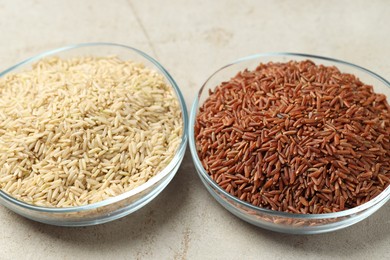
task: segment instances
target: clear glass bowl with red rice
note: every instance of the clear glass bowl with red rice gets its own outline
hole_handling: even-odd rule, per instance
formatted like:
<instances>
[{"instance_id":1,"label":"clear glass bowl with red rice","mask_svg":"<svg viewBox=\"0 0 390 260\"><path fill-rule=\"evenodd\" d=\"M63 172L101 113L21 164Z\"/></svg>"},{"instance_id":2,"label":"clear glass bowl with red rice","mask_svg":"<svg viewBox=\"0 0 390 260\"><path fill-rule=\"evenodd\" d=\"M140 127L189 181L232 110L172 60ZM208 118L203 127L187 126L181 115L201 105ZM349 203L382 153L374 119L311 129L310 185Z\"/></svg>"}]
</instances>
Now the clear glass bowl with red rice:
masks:
<instances>
[{"instance_id":1,"label":"clear glass bowl with red rice","mask_svg":"<svg viewBox=\"0 0 390 260\"><path fill-rule=\"evenodd\" d=\"M250 56L224 66L209 77L200 90L190 112L189 143L195 167L202 182L213 197L225 208L238 217L256 226L279 232L298 234L309 234L329 232L350 226L366 218L375 212L390 199L389 173L389 111L390 83L382 77L362 67L346 62L330 58L303 54L285 53L270 53ZM305 148L297 142L292 141L299 149L287 147L294 138L303 141ZM303 107L287 102L291 95L295 97ZM277 130L267 129L269 136L262 133L269 123ZM241 93L247 91L244 85L250 83L252 94ZM275 77L265 86L260 83L268 78ZM240 115L256 115L246 121ZM317 83L325 92L314 90ZM255 155L245 154L247 146ZM276 138L275 146L265 145ZM277 128L275 121L281 123L284 127ZM251 72L265 70L257 76ZM310 75L314 71L323 71L318 75ZM307 137L300 139L299 135L306 132ZM261 107L253 113L253 106ZM278 148L276 140L283 140ZM299 167L302 160L307 163ZM371 118L364 118L366 112ZM253 77L261 77L256 82ZM324 138L323 142L315 141ZM291 88L290 93L285 88ZM276 149L278 154L272 154Z\"/></svg>"}]
</instances>

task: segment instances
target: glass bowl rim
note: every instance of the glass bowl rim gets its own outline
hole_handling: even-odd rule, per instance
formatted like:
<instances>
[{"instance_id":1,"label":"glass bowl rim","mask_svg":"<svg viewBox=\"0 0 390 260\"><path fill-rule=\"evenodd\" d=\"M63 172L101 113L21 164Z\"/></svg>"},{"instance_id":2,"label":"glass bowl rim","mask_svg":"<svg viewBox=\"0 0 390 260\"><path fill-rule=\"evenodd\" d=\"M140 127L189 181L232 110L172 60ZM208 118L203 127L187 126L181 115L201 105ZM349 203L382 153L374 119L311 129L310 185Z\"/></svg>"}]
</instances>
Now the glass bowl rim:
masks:
<instances>
[{"instance_id":1,"label":"glass bowl rim","mask_svg":"<svg viewBox=\"0 0 390 260\"><path fill-rule=\"evenodd\" d=\"M144 183L133 189L117 196L111 197L101 201L81 206L65 207L61 208L38 206L19 200L8 194L0 189L0 197L11 203L26 209L39 212L54 213L69 213L87 211L110 205L135 195L149 188L170 174L174 168L180 161L185 152L188 136L187 132L188 126L188 115L185 100L181 91L176 82L165 68L156 60L144 52L133 47L121 44L108 42L92 42L90 43L82 43L69 45L40 53L24 60L0 72L0 77L2 77L25 65L31 64L43 58L53 55L59 54L76 49L86 47L106 47L121 48L131 52L133 52L149 61L157 68L157 72L162 74L167 80L174 90L180 105L183 123L183 127L180 144L174 156L168 165L164 169Z\"/></svg>"},{"instance_id":2,"label":"glass bowl rim","mask_svg":"<svg viewBox=\"0 0 390 260\"><path fill-rule=\"evenodd\" d=\"M198 92L192 105L189 117L189 145L192 158L195 166L198 172L199 177L203 178L212 188L229 200L237 204L261 214L266 214L281 217L300 219L322 219L346 217L363 211L370 208L383 200L388 201L390 198L390 185L374 198L365 203L353 208L337 212L318 214L309 214L284 212L267 209L255 206L247 202L243 201L227 192L218 185L207 173L199 159L196 149L194 131L195 120L199 107L199 99L207 84L214 76L225 69L237 64L262 58L280 57L303 58L327 61L328 62L335 63L331 65L337 66L337 64L351 67L369 75L378 80L388 87L390 88L390 82L379 75L365 68L355 64L333 58L309 54L286 52L271 52L267 53L260 53L244 57L221 67L209 76L203 84Z\"/></svg>"}]
</instances>

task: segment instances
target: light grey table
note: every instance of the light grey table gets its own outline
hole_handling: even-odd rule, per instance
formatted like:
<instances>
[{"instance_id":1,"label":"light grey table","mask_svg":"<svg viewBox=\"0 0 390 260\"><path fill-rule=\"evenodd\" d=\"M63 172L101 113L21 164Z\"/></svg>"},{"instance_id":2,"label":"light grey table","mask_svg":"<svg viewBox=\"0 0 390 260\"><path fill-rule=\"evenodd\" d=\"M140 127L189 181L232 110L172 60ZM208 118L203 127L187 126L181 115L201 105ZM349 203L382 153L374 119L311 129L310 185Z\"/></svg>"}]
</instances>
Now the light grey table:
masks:
<instances>
[{"instance_id":1,"label":"light grey table","mask_svg":"<svg viewBox=\"0 0 390 260\"><path fill-rule=\"evenodd\" d=\"M89 0L79 1L5 0L0 2L0 71L23 59L49 49L75 43L100 41L121 43L141 49L160 61L174 77L182 90L189 109L197 91L208 76L218 68L240 57L260 52L290 51L334 57L366 67L389 79L390 75L390 5L389 1L212 1L208 0L174 1L120 1ZM114 222L98 226L83 228L61 228L32 222L0 207L0 259L77 259L123 258L158 259L298 259L304 257L314 259L341 258L366 259L382 259L390 257L390 202L368 219L349 228L328 234L305 236L284 235L260 229L245 223L230 214L212 199L197 177L188 151L177 175L159 197L136 213Z\"/></svg>"}]
</instances>

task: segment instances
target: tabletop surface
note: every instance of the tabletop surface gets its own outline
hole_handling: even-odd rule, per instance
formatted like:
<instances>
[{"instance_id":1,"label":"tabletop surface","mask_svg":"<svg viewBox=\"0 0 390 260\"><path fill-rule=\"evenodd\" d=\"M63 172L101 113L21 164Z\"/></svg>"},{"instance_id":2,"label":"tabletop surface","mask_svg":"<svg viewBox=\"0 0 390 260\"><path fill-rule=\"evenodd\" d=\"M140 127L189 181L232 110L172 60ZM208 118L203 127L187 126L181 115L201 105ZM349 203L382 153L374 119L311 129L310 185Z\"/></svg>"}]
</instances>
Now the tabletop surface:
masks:
<instances>
[{"instance_id":1,"label":"tabletop surface","mask_svg":"<svg viewBox=\"0 0 390 260\"><path fill-rule=\"evenodd\" d=\"M44 51L71 44L86 42L112 42L125 44L143 50L161 62L176 80L182 91L189 109L199 88L209 75L222 66L241 57L264 52L297 52L332 57L351 62L367 68L389 79L390 73L389 59L390 55L390 4L388 0L378 1L254 1L244 0L238 1L180 0L160 1L147 0L137 1L70 0L66 1L34 0L6 0L0 2L0 71L26 58ZM65 228L45 225L28 220L0 207L0 259L239 259L327 259L331 258L382 259L390 257L390 202L367 219L346 229L319 235L287 235L264 230L243 222L224 209L209 195L196 174L188 149L175 178L159 196L139 211L114 222L96 226L80 228Z\"/></svg>"}]
</instances>

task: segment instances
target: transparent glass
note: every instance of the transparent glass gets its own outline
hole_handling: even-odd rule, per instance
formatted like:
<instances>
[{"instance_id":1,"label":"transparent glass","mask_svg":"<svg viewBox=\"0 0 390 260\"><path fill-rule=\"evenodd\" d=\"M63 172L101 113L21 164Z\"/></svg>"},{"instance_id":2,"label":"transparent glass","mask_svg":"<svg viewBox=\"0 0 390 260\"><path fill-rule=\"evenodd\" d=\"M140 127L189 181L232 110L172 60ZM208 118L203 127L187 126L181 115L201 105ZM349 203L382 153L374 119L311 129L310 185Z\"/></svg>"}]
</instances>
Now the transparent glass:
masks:
<instances>
[{"instance_id":1,"label":"transparent glass","mask_svg":"<svg viewBox=\"0 0 390 260\"><path fill-rule=\"evenodd\" d=\"M11 210L23 216L33 220L49 224L61 226L85 226L98 224L108 222L125 216L139 209L148 203L160 193L169 183L175 175L179 167L184 156L188 137L187 133L188 123L188 118L187 111L184 99L180 90L176 83L167 71L155 60L146 54L134 48L122 45L110 43L87 43L75 45L65 47L40 54L15 65L8 69L0 73L0 77L12 73L29 68L33 63L42 58L51 56L55 56L63 58L69 58L77 56L105 56L114 55L124 60L132 60L138 62L142 62L145 66L158 72L163 75L167 83L173 88L180 103L183 125L183 132L180 145L172 161L159 173L145 183L132 190L115 197L110 198L100 202L84 206L61 208L53 208L34 206L18 200L0 190L0 203Z\"/></svg>"},{"instance_id":2,"label":"transparent glass","mask_svg":"<svg viewBox=\"0 0 390 260\"><path fill-rule=\"evenodd\" d=\"M265 63L270 61L277 62L286 62L290 60L305 60L309 59L319 64L338 67L342 72L354 74L367 84L373 85L375 92L385 94L390 102L390 84L387 80L372 72L359 66L346 62L334 59L323 57L303 54L285 53L269 53L255 55L244 58L223 67L209 77L200 90L194 102L190 113L189 132L189 146L196 169L201 180L207 189L218 202L229 211L240 218L254 225L267 229L284 233L303 234L307 234L322 233L336 230L350 226L364 219L372 214L376 211L388 201L390 197L390 186L385 189L382 193L370 201L355 208L335 213L321 214L298 214L288 213L270 210L254 206L249 203L240 200L219 187L217 183L211 179L203 167L197 155L194 136L194 125L196 117L200 107L208 96L208 90L213 89L222 82L228 80L244 69L254 69L261 63Z\"/></svg>"}]
</instances>

